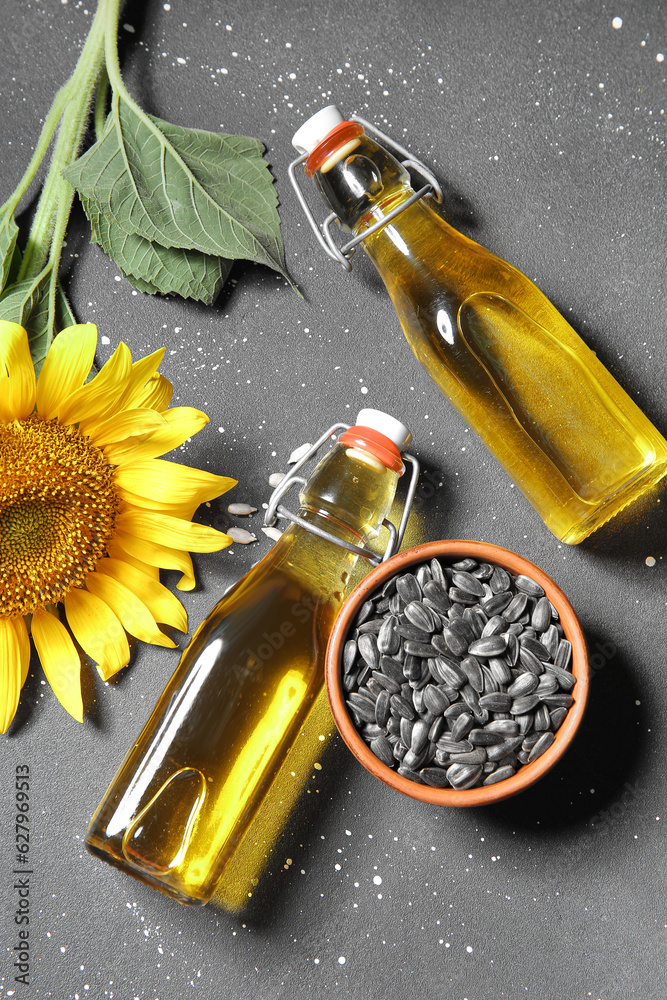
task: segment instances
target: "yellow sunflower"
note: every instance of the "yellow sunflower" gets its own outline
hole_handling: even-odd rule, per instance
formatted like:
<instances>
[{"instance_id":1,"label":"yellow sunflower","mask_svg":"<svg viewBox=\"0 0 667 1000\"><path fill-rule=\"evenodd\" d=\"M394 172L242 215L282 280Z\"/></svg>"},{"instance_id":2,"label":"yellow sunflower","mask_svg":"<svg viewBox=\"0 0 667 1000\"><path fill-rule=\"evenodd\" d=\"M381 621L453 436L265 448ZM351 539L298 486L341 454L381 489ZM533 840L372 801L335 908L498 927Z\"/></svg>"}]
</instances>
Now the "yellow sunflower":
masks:
<instances>
[{"instance_id":1,"label":"yellow sunflower","mask_svg":"<svg viewBox=\"0 0 667 1000\"><path fill-rule=\"evenodd\" d=\"M83 718L80 647L94 662L105 681L130 661L128 635L172 649L175 643L157 627L159 622L186 632L187 616L178 598L159 582L159 567L181 571L178 589L191 590L195 583L189 551L215 552L232 543L228 535L190 521L197 507L234 486L235 480L158 459L200 430L209 420L202 411L186 407L168 408L173 387L157 370L165 349L133 362L129 349L122 343L95 377L85 384L94 359L98 332L93 324L72 326L55 337L36 382L25 329L0 320L0 731L5 733L15 714L30 662L30 632L47 679L63 707L80 722Z\"/></svg>"}]
</instances>

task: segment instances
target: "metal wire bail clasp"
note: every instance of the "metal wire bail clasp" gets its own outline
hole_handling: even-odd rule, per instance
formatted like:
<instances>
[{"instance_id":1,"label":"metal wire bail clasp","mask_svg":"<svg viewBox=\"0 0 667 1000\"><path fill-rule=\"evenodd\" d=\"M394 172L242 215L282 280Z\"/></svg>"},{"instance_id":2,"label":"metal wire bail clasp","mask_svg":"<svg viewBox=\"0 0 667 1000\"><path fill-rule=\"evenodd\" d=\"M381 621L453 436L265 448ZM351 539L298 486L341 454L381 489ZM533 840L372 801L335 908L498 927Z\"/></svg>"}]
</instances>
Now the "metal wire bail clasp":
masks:
<instances>
[{"instance_id":1,"label":"metal wire bail clasp","mask_svg":"<svg viewBox=\"0 0 667 1000\"><path fill-rule=\"evenodd\" d=\"M406 453L402 455L404 461L411 465L412 469L402 516L398 530L392 522L385 518L382 523L389 533L389 539L384 553L380 556L352 543L347 542L291 512L280 502L295 483L305 486L308 480L299 474L304 465L312 458L326 442L340 431L349 429L350 425L343 423L335 423L308 449L272 493L264 519L265 527L272 527L279 518L289 520L320 537L358 555L365 557L374 567L387 560L400 548L416 491L419 474L419 464L416 458Z\"/></svg>"},{"instance_id":2,"label":"metal wire bail clasp","mask_svg":"<svg viewBox=\"0 0 667 1000\"><path fill-rule=\"evenodd\" d=\"M434 197L438 203L442 203L443 196L441 187L433 173L404 147L369 122L357 115L352 115L350 120L359 123L367 133L371 133L400 158L403 166L420 176L426 183L411 196L376 222L354 237L340 248L336 245L331 230L332 223L338 219L333 211L320 225L316 220L300 188L296 170L308 157L307 152L290 163L288 170L290 181L303 211L321 247L329 257L343 266L346 271L352 270L350 260L357 245L370 235L385 226L419 199Z\"/></svg>"}]
</instances>

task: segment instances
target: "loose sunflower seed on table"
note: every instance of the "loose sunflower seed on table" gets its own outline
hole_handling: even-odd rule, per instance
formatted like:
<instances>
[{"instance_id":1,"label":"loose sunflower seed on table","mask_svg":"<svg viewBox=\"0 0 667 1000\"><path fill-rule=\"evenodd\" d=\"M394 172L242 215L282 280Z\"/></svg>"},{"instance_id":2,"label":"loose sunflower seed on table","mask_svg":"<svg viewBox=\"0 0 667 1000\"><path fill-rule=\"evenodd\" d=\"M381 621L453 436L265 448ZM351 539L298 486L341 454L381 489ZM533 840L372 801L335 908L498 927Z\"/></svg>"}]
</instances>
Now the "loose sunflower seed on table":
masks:
<instances>
[{"instance_id":1,"label":"loose sunflower seed on table","mask_svg":"<svg viewBox=\"0 0 667 1000\"><path fill-rule=\"evenodd\" d=\"M449 565L436 558L392 578L360 607L343 651L343 684L347 707L354 724L379 761L413 781L436 787L466 789L502 782L547 751L574 700L572 692L577 682L571 671L572 646L564 634L557 612L536 580L469 557Z\"/></svg>"}]
</instances>

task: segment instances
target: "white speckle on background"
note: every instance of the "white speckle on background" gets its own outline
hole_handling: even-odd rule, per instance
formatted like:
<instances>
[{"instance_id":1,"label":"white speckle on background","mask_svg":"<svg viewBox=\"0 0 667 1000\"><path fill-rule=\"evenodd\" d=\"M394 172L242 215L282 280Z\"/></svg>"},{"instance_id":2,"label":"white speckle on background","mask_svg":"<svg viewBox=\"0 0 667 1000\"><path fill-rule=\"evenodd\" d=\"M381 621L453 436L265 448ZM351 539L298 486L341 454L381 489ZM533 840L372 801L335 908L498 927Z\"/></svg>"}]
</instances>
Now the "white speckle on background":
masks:
<instances>
[{"instance_id":1,"label":"white speckle on background","mask_svg":"<svg viewBox=\"0 0 667 1000\"><path fill-rule=\"evenodd\" d=\"M471 945L467 945L466 948L466 950L468 954L472 954L473 950L473 948Z\"/></svg>"},{"instance_id":2,"label":"white speckle on background","mask_svg":"<svg viewBox=\"0 0 667 1000\"><path fill-rule=\"evenodd\" d=\"M102 345L109 345L110 343L110 338L106 336L102 335L101 340Z\"/></svg>"},{"instance_id":3,"label":"white speckle on background","mask_svg":"<svg viewBox=\"0 0 667 1000\"><path fill-rule=\"evenodd\" d=\"M346 963L346 959L345 956L339 956L338 961L338 962L340 965L344 965Z\"/></svg>"},{"instance_id":4,"label":"white speckle on background","mask_svg":"<svg viewBox=\"0 0 667 1000\"><path fill-rule=\"evenodd\" d=\"M382 884L382 880L381 876L377 875L376 874L373 878L374 885L378 885L378 886Z\"/></svg>"},{"instance_id":5,"label":"white speckle on background","mask_svg":"<svg viewBox=\"0 0 667 1000\"><path fill-rule=\"evenodd\" d=\"M622 28L623 21L621 17L617 16L612 19L612 24L613 28L618 29Z\"/></svg>"},{"instance_id":6,"label":"white speckle on background","mask_svg":"<svg viewBox=\"0 0 667 1000\"><path fill-rule=\"evenodd\" d=\"M664 60L664 55L662 52L658 52L656 56L656 61L660 62L661 64Z\"/></svg>"},{"instance_id":7,"label":"white speckle on background","mask_svg":"<svg viewBox=\"0 0 667 1000\"><path fill-rule=\"evenodd\" d=\"M653 556L650 556L646 557L645 562L646 566L651 567L655 566L656 562L655 558Z\"/></svg>"}]
</instances>

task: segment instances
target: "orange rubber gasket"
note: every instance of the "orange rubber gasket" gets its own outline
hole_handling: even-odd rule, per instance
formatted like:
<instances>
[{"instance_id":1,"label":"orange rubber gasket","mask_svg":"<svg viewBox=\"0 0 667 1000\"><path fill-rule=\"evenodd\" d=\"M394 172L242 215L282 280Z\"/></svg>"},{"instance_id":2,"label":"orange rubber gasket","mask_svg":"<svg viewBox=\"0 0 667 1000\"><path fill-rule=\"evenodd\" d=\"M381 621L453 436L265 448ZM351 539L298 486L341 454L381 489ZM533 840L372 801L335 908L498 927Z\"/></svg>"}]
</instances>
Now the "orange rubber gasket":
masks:
<instances>
[{"instance_id":1,"label":"orange rubber gasket","mask_svg":"<svg viewBox=\"0 0 667 1000\"><path fill-rule=\"evenodd\" d=\"M379 460L389 469L402 475L404 468L399 449L390 439L381 433L365 426L353 426L344 432L339 438L339 442L353 448L359 448L368 452Z\"/></svg>"},{"instance_id":2,"label":"orange rubber gasket","mask_svg":"<svg viewBox=\"0 0 667 1000\"><path fill-rule=\"evenodd\" d=\"M344 121L333 128L318 144L311 152L305 164L306 177L310 178L338 148L352 139L364 134L362 126L355 122L349 121Z\"/></svg>"}]
</instances>

